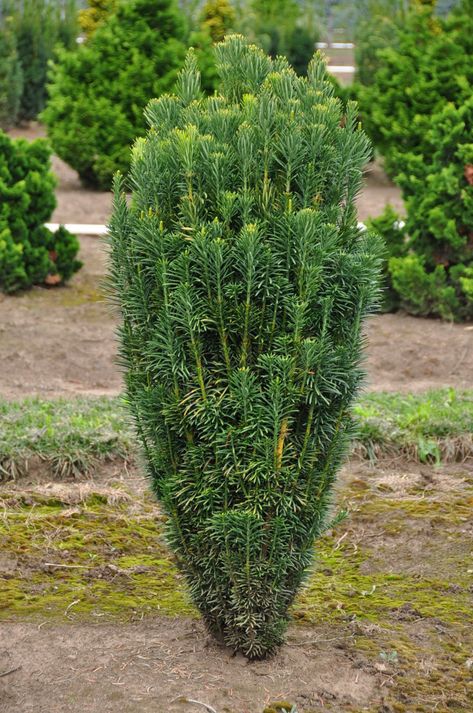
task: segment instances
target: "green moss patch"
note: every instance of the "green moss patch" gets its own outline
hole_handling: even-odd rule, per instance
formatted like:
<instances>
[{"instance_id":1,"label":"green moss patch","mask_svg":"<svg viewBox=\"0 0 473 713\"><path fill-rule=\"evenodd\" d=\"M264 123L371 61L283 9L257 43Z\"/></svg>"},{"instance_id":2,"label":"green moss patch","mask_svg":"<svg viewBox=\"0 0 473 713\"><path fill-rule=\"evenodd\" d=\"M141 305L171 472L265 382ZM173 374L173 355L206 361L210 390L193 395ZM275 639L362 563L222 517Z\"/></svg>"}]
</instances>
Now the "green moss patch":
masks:
<instances>
[{"instance_id":1,"label":"green moss patch","mask_svg":"<svg viewBox=\"0 0 473 713\"><path fill-rule=\"evenodd\" d=\"M355 663L379 678L379 701L368 711L379 713L380 699L389 713L452 713L473 709L473 675L467 664L473 653L473 544L469 522L465 522L472 495L471 486L459 476L450 491L421 498L397 498L395 493L376 490L376 484L366 479L366 487L346 487L338 497L351 511L348 517L316 544L316 562L306 585L290 612L298 628L303 627L313 645L343 648ZM69 622L122 622L163 615L197 617L187 595L185 584L163 540L165 522L151 496L121 494L108 497L99 488L84 500L72 496L63 500L59 489L47 495L42 491L5 491L0 524L0 619Z\"/></svg>"},{"instance_id":2,"label":"green moss patch","mask_svg":"<svg viewBox=\"0 0 473 713\"><path fill-rule=\"evenodd\" d=\"M0 617L22 616L26 615L103 617L109 615L125 619L154 612L170 615L194 613L186 596L182 580L162 541L162 525L155 507L143 503L138 514L133 512L134 508L123 504L112 508L92 498L86 504L72 509L59 505L36 503L5 512L0 524L0 547L3 558L16 565L3 575L3 585L0 594Z\"/></svg>"}]
</instances>

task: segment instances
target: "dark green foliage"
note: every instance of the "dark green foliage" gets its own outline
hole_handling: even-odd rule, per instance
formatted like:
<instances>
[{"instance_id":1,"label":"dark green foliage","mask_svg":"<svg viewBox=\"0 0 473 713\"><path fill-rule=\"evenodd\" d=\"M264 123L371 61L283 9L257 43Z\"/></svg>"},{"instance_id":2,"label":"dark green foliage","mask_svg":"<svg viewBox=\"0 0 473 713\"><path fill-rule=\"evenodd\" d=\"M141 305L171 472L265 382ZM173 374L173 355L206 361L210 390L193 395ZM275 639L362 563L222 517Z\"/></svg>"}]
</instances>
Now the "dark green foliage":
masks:
<instances>
[{"instance_id":1,"label":"dark green foliage","mask_svg":"<svg viewBox=\"0 0 473 713\"><path fill-rule=\"evenodd\" d=\"M50 217L55 205L54 188L55 182L50 170L50 149L44 140L29 142L22 140L14 141L0 131L0 289L7 293L29 287L33 284L55 284L66 281L81 265L76 259L79 246L77 239L62 227L54 234L43 225Z\"/></svg>"},{"instance_id":2,"label":"dark green foliage","mask_svg":"<svg viewBox=\"0 0 473 713\"><path fill-rule=\"evenodd\" d=\"M334 96L322 59L316 55L305 78L298 78L283 57L273 61L239 36L232 36L216 48L221 83L219 96L202 99L195 57L190 53L175 96L165 95L148 106L149 134L135 144L130 181L134 197L127 204L123 179L117 179L114 214L111 224L111 287L122 316L120 336L128 402L145 452L154 489L168 517L168 537L187 579L194 600L212 634L251 658L264 657L282 642L290 606L313 558L313 541L325 529L332 485L352 433L350 406L361 380L362 318L377 302L380 243L358 229L354 201L362 182L362 172L370 144L356 122L356 105L349 104L346 111Z\"/></svg>"},{"instance_id":3,"label":"dark green foliage","mask_svg":"<svg viewBox=\"0 0 473 713\"><path fill-rule=\"evenodd\" d=\"M0 128L7 129L16 123L19 111L21 97L23 89L23 76L16 46L16 40L13 27L13 21L11 17L6 17L2 18L0 14Z\"/></svg>"},{"instance_id":4,"label":"dark green foliage","mask_svg":"<svg viewBox=\"0 0 473 713\"><path fill-rule=\"evenodd\" d=\"M442 109L447 101L459 106L471 96L473 83L473 0L464 0L445 20L434 16L432 8L415 3L395 34L393 46L378 53L377 57L381 65L376 73L372 84L359 94L364 125L377 147L384 156L387 169L395 177L405 169L405 156L410 152L423 155L427 149L425 138L430 128L432 115Z\"/></svg>"},{"instance_id":5,"label":"dark green foliage","mask_svg":"<svg viewBox=\"0 0 473 713\"><path fill-rule=\"evenodd\" d=\"M365 12L359 19L356 25L355 36L355 51L356 81L365 86L371 85L379 68L384 63L379 55L380 51L392 47L396 47L399 29L405 23L405 2L396 0L368 0Z\"/></svg>"},{"instance_id":6,"label":"dark green foliage","mask_svg":"<svg viewBox=\"0 0 473 713\"><path fill-rule=\"evenodd\" d=\"M473 318L473 108L473 0L465 0L450 16L441 20L433 16L430 7L412 9L406 27L399 33L399 48L381 53L385 65L378 72L372 86L361 91L370 129L403 191L407 213L406 227L401 235L388 225L396 217L388 213L375 228L385 236L389 254L387 307L401 306L411 313L460 320ZM367 110L367 96L372 107Z\"/></svg>"},{"instance_id":7,"label":"dark green foliage","mask_svg":"<svg viewBox=\"0 0 473 713\"><path fill-rule=\"evenodd\" d=\"M298 74L302 75L306 73L308 64L313 56L315 44L318 39L318 33L313 24L297 0L250 0L245 10L250 16L249 22L243 21L243 27L250 38L256 42L273 57L284 55Z\"/></svg>"},{"instance_id":8,"label":"dark green foliage","mask_svg":"<svg viewBox=\"0 0 473 713\"><path fill-rule=\"evenodd\" d=\"M23 89L20 106L19 119L24 120L35 119L45 106L47 93L46 86L48 63L54 56L56 45L61 43L71 47L75 47L76 39L75 4L74 0L64 0L60 2L52 2L52 0L21 0L15 7L15 29L18 53L23 73Z\"/></svg>"},{"instance_id":9,"label":"dark green foliage","mask_svg":"<svg viewBox=\"0 0 473 713\"><path fill-rule=\"evenodd\" d=\"M130 143L145 130L143 110L149 100L172 89L185 55L185 27L180 14L171 0L133 0L118 5L115 13L110 15L105 23L100 24L88 41L75 52L62 51L51 73L50 100L42 118L48 126L49 135L55 150L67 163L77 170L82 180L87 184L105 189L110 187L113 174L118 169L126 172L130 158Z\"/></svg>"},{"instance_id":10,"label":"dark green foliage","mask_svg":"<svg viewBox=\"0 0 473 713\"><path fill-rule=\"evenodd\" d=\"M392 227L397 217L391 210L380 220L372 221L373 227L384 236L390 257L388 269L390 283L397 294L397 301L391 291L392 306L399 305L413 314L439 316L446 319L464 320L473 318L473 148L471 140L473 133L473 96L458 108L449 103L431 118L430 127L424 138L424 153L411 152L404 156L404 172L397 177L406 200L407 216L405 229L401 232Z\"/></svg>"}]
</instances>

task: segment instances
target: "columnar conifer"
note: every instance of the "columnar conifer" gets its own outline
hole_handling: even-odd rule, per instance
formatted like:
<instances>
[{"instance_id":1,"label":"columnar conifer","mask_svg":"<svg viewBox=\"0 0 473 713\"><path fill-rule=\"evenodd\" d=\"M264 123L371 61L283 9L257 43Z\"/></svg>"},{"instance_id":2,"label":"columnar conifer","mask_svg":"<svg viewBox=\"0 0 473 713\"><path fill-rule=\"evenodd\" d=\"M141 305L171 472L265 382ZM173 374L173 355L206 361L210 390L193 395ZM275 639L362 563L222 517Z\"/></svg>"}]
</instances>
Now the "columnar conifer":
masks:
<instances>
[{"instance_id":1,"label":"columnar conifer","mask_svg":"<svg viewBox=\"0 0 473 713\"><path fill-rule=\"evenodd\" d=\"M120 344L126 378L127 398L144 450L153 487L167 516L169 541L186 576L192 597L212 634L250 658L263 657L282 643L290 606L313 560L314 542L326 526L333 482L351 435L350 405L363 376L360 368L362 319L376 304L380 245L357 227L354 200L362 182L362 169L369 154L369 142L357 123L357 108L351 103L345 110L334 96L321 56L315 56L305 78L298 77L283 57L273 60L239 36L230 36L215 49L221 82L218 95L202 98L195 56L190 52L175 93L152 101L147 110L150 132L135 144L129 184L117 178L114 214L110 226L111 286L121 313ZM132 188L131 203L126 200L125 189Z\"/></svg>"}]
</instances>

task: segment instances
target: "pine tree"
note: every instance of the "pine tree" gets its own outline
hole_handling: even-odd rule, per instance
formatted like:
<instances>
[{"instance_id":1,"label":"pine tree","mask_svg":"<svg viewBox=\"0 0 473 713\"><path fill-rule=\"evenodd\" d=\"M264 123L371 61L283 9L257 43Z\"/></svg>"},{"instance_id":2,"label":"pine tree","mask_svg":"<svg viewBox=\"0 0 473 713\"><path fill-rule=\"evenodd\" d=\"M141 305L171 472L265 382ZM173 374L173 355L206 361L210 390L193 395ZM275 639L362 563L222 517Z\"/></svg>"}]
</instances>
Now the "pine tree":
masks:
<instances>
[{"instance_id":1,"label":"pine tree","mask_svg":"<svg viewBox=\"0 0 473 713\"><path fill-rule=\"evenodd\" d=\"M362 169L369 155L369 142L358 126L356 105L349 104L346 111L335 97L321 57L314 57L306 78L298 77L283 57L273 60L240 36L230 36L215 49L221 82L219 95L202 98L196 60L191 51L178 81L177 95L164 95L148 105L149 133L135 144L129 183L118 177L110 233L111 252L110 285L121 315L120 338L128 401L147 460L152 485L168 517L168 538L189 584L190 592L211 633L250 658L264 657L282 643L290 606L312 561L314 541L326 526L332 486L351 435L350 405L361 381L362 319L376 304L380 245L357 227L354 199L362 183ZM134 192L130 203L124 194L128 186Z\"/></svg>"},{"instance_id":2,"label":"pine tree","mask_svg":"<svg viewBox=\"0 0 473 713\"><path fill-rule=\"evenodd\" d=\"M7 129L16 123L19 111L20 102L23 88L23 76L16 46L16 40L12 25L12 17L0 18L0 128Z\"/></svg>"}]
</instances>

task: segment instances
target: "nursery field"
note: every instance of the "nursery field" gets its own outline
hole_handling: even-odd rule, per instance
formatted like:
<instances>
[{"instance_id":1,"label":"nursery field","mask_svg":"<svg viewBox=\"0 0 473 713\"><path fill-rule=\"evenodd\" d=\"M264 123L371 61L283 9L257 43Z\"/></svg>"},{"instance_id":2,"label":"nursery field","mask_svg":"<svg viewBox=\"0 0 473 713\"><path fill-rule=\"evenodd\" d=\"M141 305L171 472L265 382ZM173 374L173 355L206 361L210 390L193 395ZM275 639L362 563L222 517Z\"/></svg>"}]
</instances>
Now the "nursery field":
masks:
<instances>
[{"instance_id":1,"label":"nursery field","mask_svg":"<svg viewBox=\"0 0 473 713\"><path fill-rule=\"evenodd\" d=\"M397 314L372 317L367 324L367 390L354 410L359 431L336 491L334 512L346 511L347 516L319 540L314 570L294 605L287 643L274 658L254 663L228 653L208 638L163 540L163 518L148 489L131 430L120 402L121 376L115 362L115 319L104 299L101 285L105 272L104 248L97 238L80 237L83 267L64 288L38 288L16 296L0 296L0 579L0 713L99 713L204 710L203 703L220 713L260 713L278 701L297 706L299 713L330 711L352 713L461 713L473 708L473 459L472 324L453 324ZM110 195L80 188L75 173L56 158L53 165L59 181L54 221L100 223L109 219ZM400 194L375 163L367 174L367 186L359 201L360 219L379 213L388 201L401 208ZM43 132L39 126L18 133L30 137Z\"/></svg>"}]
</instances>

